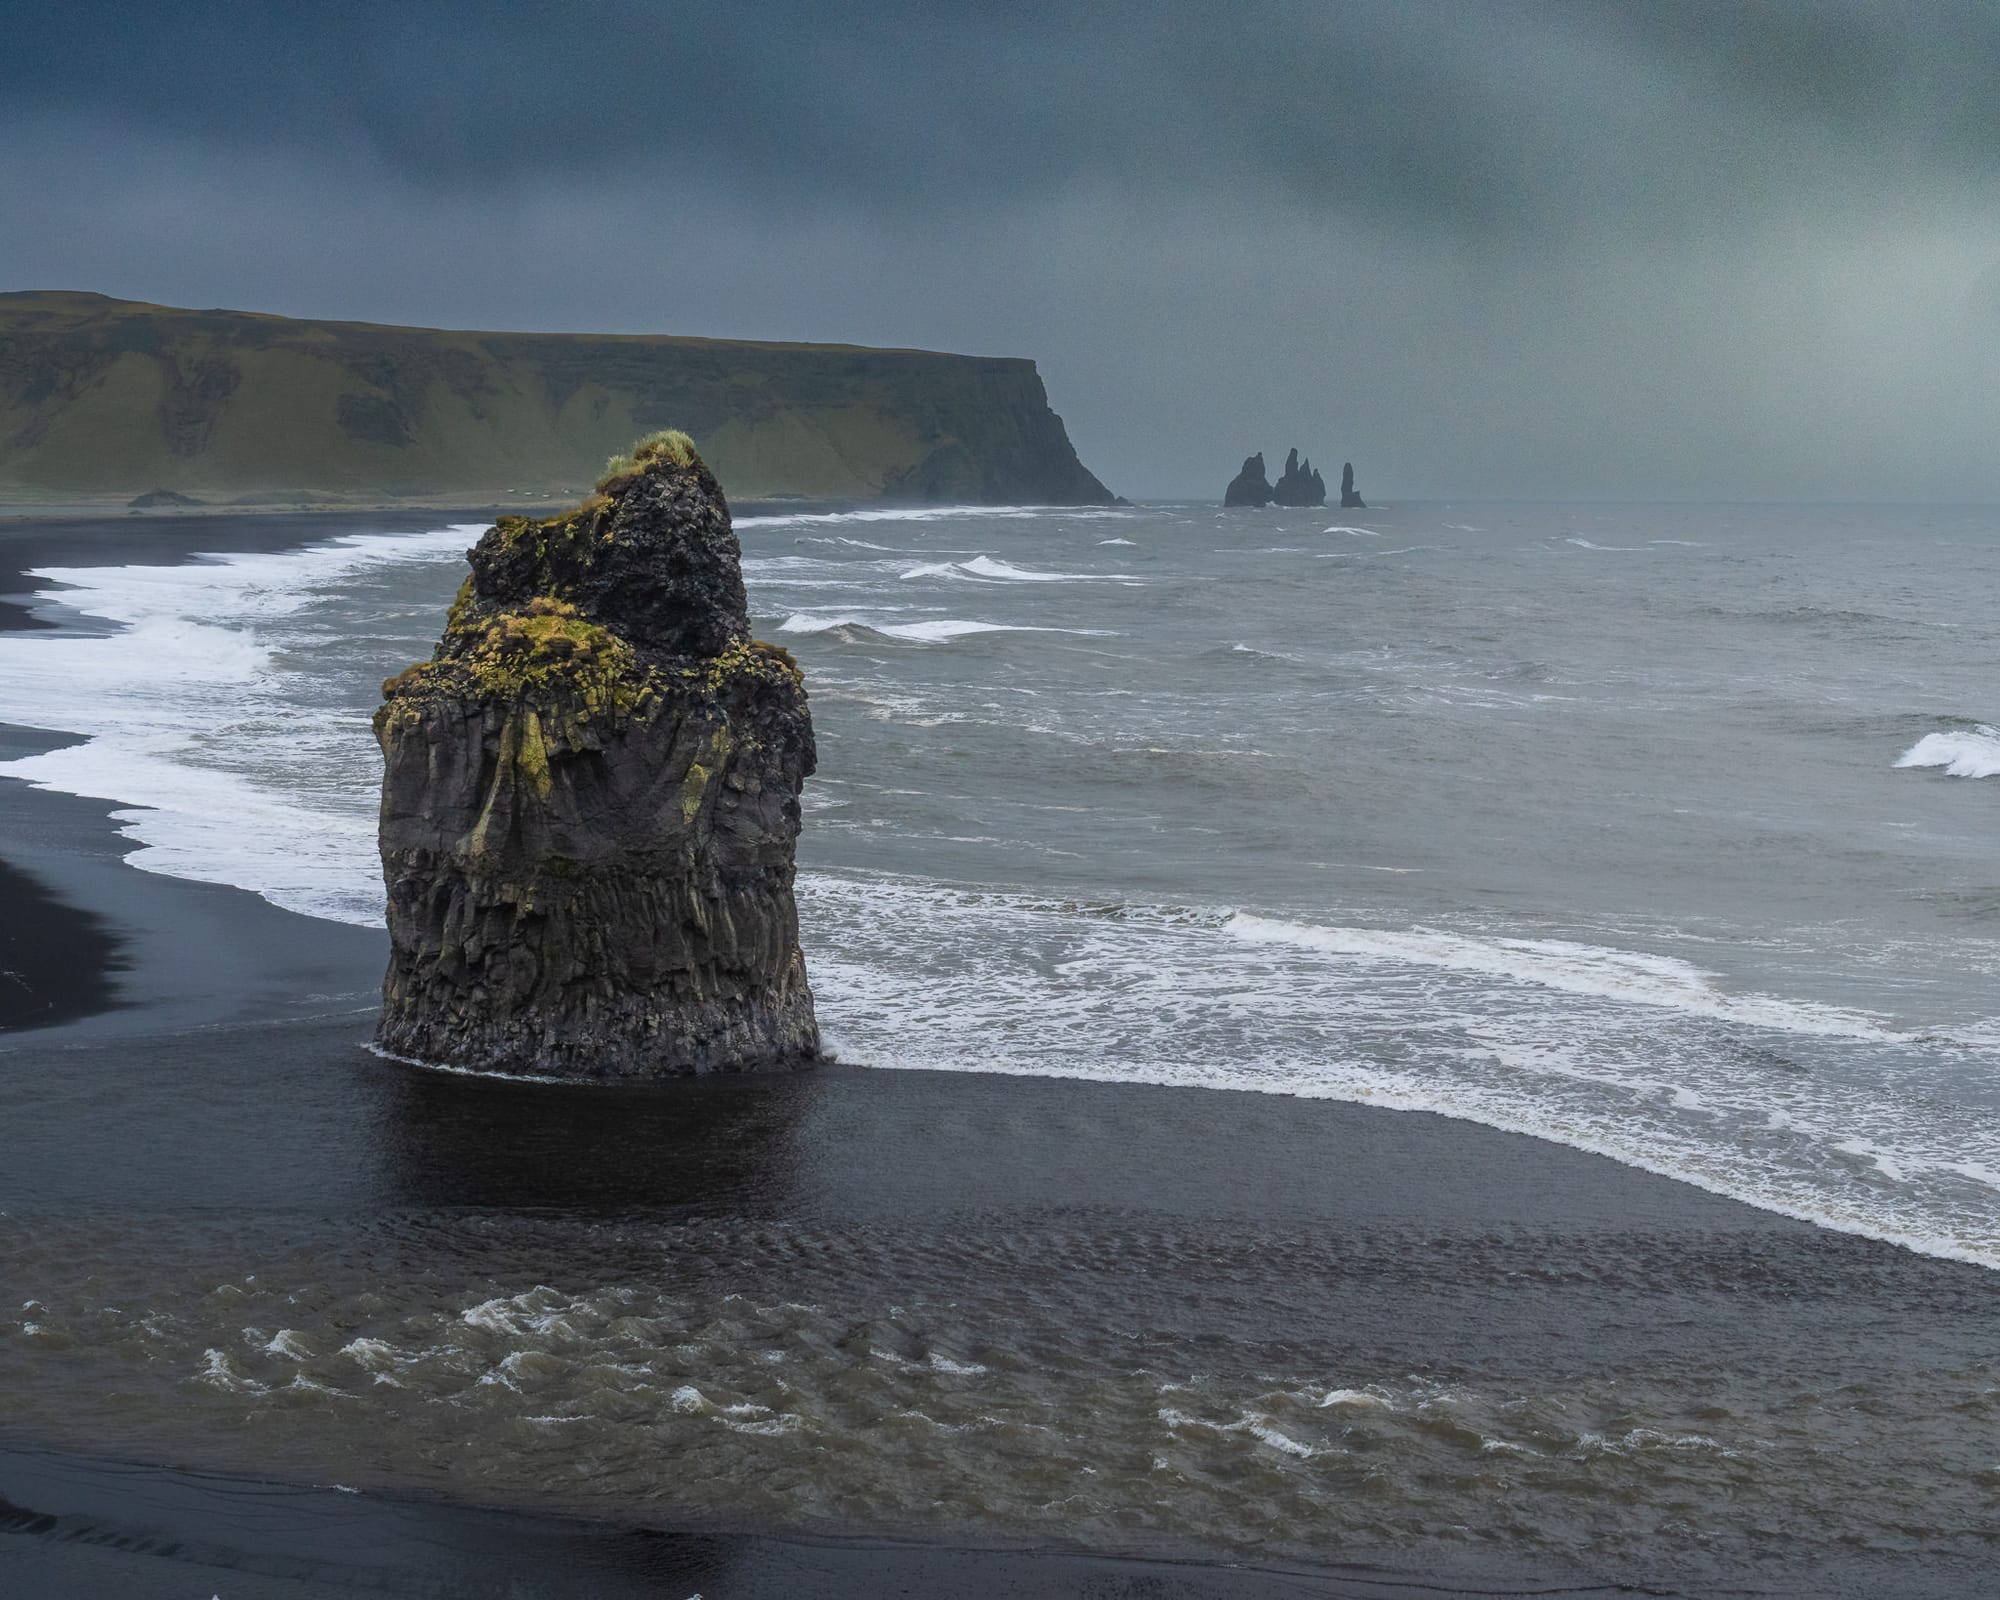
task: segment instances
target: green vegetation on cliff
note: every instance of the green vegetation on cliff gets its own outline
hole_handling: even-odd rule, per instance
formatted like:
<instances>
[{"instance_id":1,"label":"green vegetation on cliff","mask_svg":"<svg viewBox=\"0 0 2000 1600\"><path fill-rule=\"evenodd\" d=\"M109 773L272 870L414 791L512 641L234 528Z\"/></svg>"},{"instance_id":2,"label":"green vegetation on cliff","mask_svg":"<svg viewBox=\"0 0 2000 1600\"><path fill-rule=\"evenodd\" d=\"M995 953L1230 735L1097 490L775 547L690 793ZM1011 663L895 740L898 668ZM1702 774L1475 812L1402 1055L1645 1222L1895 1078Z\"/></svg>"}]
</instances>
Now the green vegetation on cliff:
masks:
<instances>
[{"instance_id":1,"label":"green vegetation on cliff","mask_svg":"<svg viewBox=\"0 0 2000 1600\"><path fill-rule=\"evenodd\" d=\"M0 500L107 499L163 490L210 500L571 498L588 490L609 454L670 421L686 428L732 497L987 503L1102 503L1111 497L1079 461L1031 361L841 346L751 343L662 336L481 333L300 320L234 311L188 311L71 292L0 293Z\"/></svg>"}]
</instances>

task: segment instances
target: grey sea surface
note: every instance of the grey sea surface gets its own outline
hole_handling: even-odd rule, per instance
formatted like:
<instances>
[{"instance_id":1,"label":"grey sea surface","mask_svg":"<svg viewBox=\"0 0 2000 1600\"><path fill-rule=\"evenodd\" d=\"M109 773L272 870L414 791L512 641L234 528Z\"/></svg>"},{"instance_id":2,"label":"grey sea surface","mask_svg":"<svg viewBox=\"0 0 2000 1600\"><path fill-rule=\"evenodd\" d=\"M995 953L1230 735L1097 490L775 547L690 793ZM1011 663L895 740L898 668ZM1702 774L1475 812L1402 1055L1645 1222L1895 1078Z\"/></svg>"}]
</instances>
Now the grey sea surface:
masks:
<instances>
[{"instance_id":1,"label":"grey sea surface","mask_svg":"<svg viewBox=\"0 0 2000 1600\"><path fill-rule=\"evenodd\" d=\"M748 519L739 528L757 631L800 655L821 740L801 850L801 915L823 1026L848 1068L792 1090L716 1094L695 1122L621 1100L561 1110L361 1058L344 1023L300 1046L246 1032L210 1063L187 1041L125 1052L90 1083L17 1071L0 1259L23 1292L0 1306L0 1380L36 1438L180 1445L190 1460L595 1512L1327 1558L1332 1551L1467 1547L1514 1559L1732 1571L1842 1549L1990 1557L1996 1384L1989 1337L2000 1246L1998 781L1999 515L1989 509L1427 506L1348 513L1158 506ZM0 638L0 720L84 735L0 772L118 803L140 868L249 889L308 917L376 921L372 709L381 679L428 650L475 526L160 566L44 569L37 614L85 626ZM1450 1137L1368 1135L1309 1099L1428 1113L1525 1136L1512 1187L1454 1172ZM192 1072L219 1107L197 1171L178 1171L141 1133ZM301 1131L289 1199L256 1130L278 1085ZM97 1105L113 1158L82 1172L56 1154ZM845 1149L881 1167L828 1179Z\"/></svg>"}]
</instances>

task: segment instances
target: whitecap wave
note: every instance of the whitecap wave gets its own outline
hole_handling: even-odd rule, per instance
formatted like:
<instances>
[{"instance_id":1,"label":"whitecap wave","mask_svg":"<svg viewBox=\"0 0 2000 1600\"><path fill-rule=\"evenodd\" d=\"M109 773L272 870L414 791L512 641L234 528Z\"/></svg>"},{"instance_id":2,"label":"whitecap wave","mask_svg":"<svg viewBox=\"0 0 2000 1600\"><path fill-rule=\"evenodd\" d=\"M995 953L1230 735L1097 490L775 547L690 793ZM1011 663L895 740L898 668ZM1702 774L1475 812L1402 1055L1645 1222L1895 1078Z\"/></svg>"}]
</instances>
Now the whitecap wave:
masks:
<instances>
[{"instance_id":1,"label":"whitecap wave","mask_svg":"<svg viewBox=\"0 0 2000 1600\"><path fill-rule=\"evenodd\" d=\"M909 568L900 575L905 580L928 578L960 578L988 581L1042 583L1105 580L1133 581L1128 574L1088 574L1040 571L1023 567L982 554L969 560L925 563Z\"/></svg>"},{"instance_id":2,"label":"whitecap wave","mask_svg":"<svg viewBox=\"0 0 2000 1600\"><path fill-rule=\"evenodd\" d=\"M840 526L844 524L923 523L959 519L1009 520L1028 519L1057 519L1090 520L1115 519L1131 515L1130 508L1019 505L1015 506L954 505L948 506L888 507L829 512L778 513L732 519L737 529L798 525Z\"/></svg>"},{"instance_id":3,"label":"whitecap wave","mask_svg":"<svg viewBox=\"0 0 2000 1600\"><path fill-rule=\"evenodd\" d=\"M2000 776L2000 729L1980 723L1968 730L1933 733L1920 738L1894 763L1897 768L1940 768L1949 776L1978 778Z\"/></svg>"},{"instance_id":4,"label":"whitecap wave","mask_svg":"<svg viewBox=\"0 0 2000 1600\"><path fill-rule=\"evenodd\" d=\"M801 536L795 543L852 548L891 554L910 554L908 550L895 547L887 547L865 541L839 536ZM744 526L757 519L745 519Z\"/></svg>"},{"instance_id":5,"label":"whitecap wave","mask_svg":"<svg viewBox=\"0 0 2000 1600\"><path fill-rule=\"evenodd\" d=\"M856 613L816 614L803 612L790 614L779 626L779 632L795 634L816 634L848 629L862 629L878 635L919 643L944 643L975 634L1007 632L1055 633L1077 635L1101 635L1103 631L952 619L938 619L907 623L887 623L872 614Z\"/></svg>"},{"instance_id":6,"label":"whitecap wave","mask_svg":"<svg viewBox=\"0 0 2000 1600\"><path fill-rule=\"evenodd\" d=\"M1703 1017L1790 1032L1883 1041L1896 1037L1878 1017L1862 1012L1754 994L1731 994L1718 988L1716 976L1674 957L1546 939L1480 938L1422 929L1390 930L1314 925L1237 912L1224 925L1231 936L1251 942L1290 945L1330 956L1456 970L1634 1004L1663 1007Z\"/></svg>"}]
</instances>

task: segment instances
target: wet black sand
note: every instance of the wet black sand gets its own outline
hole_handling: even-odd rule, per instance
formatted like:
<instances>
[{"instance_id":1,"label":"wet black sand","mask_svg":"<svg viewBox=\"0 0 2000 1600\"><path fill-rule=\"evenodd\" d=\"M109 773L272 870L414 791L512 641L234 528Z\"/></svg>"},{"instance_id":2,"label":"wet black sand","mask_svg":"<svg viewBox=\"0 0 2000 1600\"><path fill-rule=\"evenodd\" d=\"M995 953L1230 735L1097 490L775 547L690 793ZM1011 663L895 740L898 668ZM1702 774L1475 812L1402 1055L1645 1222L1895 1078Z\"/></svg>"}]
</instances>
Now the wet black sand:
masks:
<instances>
[{"instance_id":1,"label":"wet black sand","mask_svg":"<svg viewBox=\"0 0 2000 1600\"><path fill-rule=\"evenodd\" d=\"M129 846L109 819L115 804L32 790L20 782L0 780L0 966L22 971L29 989L12 1008L0 1003L0 1049L19 1034L45 1042L149 1036L176 1029L266 1017L312 1015L373 1006L380 982L380 935L289 914L237 889L167 878L133 869L124 862ZM0 759L16 759L65 742L61 737L0 724Z\"/></svg>"},{"instance_id":2,"label":"wet black sand","mask_svg":"<svg viewBox=\"0 0 2000 1600\"><path fill-rule=\"evenodd\" d=\"M1567 1149L1428 1116L1277 1097L841 1066L810 1075L634 1090L560 1091L427 1074L364 1052L382 935L296 917L235 890L153 877L124 866L102 806L0 784L0 915L34 950L66 1020L0 1037L0 1216L57 1241L106 1217L143 1241L271 1231L338 1240L412 1217L652 1218L725 1237L745 1223L784 1223L883 1250L892 1294L896 1258L964 1261L968 1294L999 1264L1044 1303L1086 1319L1097 1309L1217 1351L1329 1337L1383 1369L1590 1372L1656 1361L1850 1390L1863 1410L1886 1385L1984 1359L2000 1302L1991 1274L1809 1227ZM1699 1540L1592 1548L1586 1519L1572 1560L1521 1571L1480 1543L1323 1550L1317 1569L772 1536L754 1525L663 1528L454 1504L390 1471L346 1494L301 1470L286 1484L250 1476L228 1431L100 1433L16 1385L0 1405L0 1593L49 1596L658 1595L1269 1596L1595 1593L1966 1596L2000 1589L1990 1523L1941 1548L1852 1547L1830 1516L1823 1545L1772 1535L1768 1560L1703 1554ZM1198 1556L1205 1540L1192 1528L1155 1555ZM208 522L186 547L221 548Z\"/></svg>"},{"instance_id":3,"label":"wet black sand","mask_svg":"<svg viewBox=\"0 0 2000 1600\"><path fill-rule=\"evenodd\" d=\"M423 1217L652 1218L715 1231L773 1222L1003 1270L1088 1319L1096 1305L1222 1349L1320 1329L1392 1368L1578 1369L1688 1350L1730 1366L1817 1350L1822 1382L1867 1385L1985 1349L2000 1300L1987 1274L1815 1229L1573 1151L1431 1117L1275 1097L839 1066L814 1074L631 1090L565 1091L431 1074L366 1054L367 1014L346 1010L281 1021L283 987L261 962L274 912L236 893L125 872L135 901L180 902L210 924L248 924L201 987L209 1023L142 1037L143 1004L0 1046L0 1213L51 1232L107 1212L170 1243L257 1226L329 1239ZM1419 1549L1326 1549L1320 1570L772 1537L751 1526L643 1528L446 1504L374 1483L361 1495L267 1483L216 1470L236 1449L225 1432L123 1441L18 1426L28 1407L17 1389L0 1487L0 1592L45 1595L693 1595L1235 1596L1585 1593L1937 1596L1975 1593L2000 1570L1965 1552L1797 1551L1747 1571L1662 1548L1657 1568L1626 1550L1532 1571L1446 1543ZM296 951L327 935L321 961L359 975L377 935L295 919ZM0 789L0 818L55 803ZM1199 1555L1194 1529L1158 1554Z\"/></svg>"},{"instance_id":4,"label":"wet black sand","mask_svg":"<svg viewBox=\"0 0 2000 1600\"><path fill-rule=\"evenodd\" d=\"M123 941L103 919L63 903L30 874L0 862L0 1033L51 1026L110 1009L116 1002L115 979L124 966Z\"/></svg>"}]
</instances>

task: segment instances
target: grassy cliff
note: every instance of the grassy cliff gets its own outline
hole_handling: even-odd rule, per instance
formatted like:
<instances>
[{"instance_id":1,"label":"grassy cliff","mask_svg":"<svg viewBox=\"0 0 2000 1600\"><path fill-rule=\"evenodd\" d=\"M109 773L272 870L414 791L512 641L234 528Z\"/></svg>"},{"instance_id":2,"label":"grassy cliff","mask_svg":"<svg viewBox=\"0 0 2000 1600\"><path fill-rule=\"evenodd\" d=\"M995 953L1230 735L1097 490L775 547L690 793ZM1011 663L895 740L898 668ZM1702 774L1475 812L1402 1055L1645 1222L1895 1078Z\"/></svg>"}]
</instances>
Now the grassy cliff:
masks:
<instances>
[{"instance_id":1,"label":"grassy cliff","mask_svg":"<svg viewBox=\"0 0 2000 1600\"><path fill-rule=\"evenodd\" d=\"M687 430L732 497L980 503L1099 503L1111 496L1079 461L1031 361L910 351L653 336L482 333L301 320L232 311L190 311L73 292L0 293L0 501L105 500L162 489L214 502L565 499L587 490L610 453L661 426Z\"/></svg>"}]
</instances>

